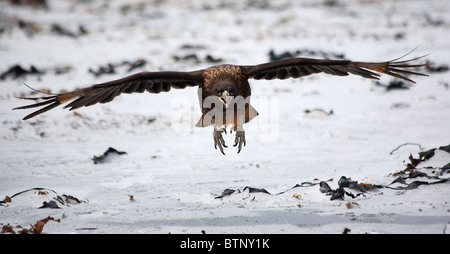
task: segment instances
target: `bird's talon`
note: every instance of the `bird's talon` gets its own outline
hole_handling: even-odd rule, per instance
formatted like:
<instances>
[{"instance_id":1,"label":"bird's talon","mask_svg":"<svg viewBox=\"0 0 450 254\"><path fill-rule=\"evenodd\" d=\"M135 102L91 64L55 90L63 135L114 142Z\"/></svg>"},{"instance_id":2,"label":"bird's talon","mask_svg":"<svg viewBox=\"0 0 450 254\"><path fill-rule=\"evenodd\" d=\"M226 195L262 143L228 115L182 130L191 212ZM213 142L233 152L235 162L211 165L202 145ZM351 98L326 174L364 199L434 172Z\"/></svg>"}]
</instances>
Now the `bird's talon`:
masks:
<instances>
[{"instance_id":1,"label":"bird's talon","mask_svg":"<svg viewBox=\"0 0 450 254\"><path fill-rule=\"evenodd\" d=\"M245 135L245 131L236 131L236 134L234 147L238 146L238 152L239 154L242 148L242 145L246 145Z\"/></svg>"},{"instance_id":2,"label":"bird's talon","mask_svg":"<svg viewBox=\"0 0 450 254\"><path fill-rule=\"evenodd\" d=\"M220 151L224 156L225 154L223 150L223 147L227 148L227 145L225 145L225 141L222 136L222 132L225 132L226 134L226 130L223 128L219 129L214 129L213 136L214 142L214 146L217 151L217 148L218 146Z\"/></svg>"}]
</instances>

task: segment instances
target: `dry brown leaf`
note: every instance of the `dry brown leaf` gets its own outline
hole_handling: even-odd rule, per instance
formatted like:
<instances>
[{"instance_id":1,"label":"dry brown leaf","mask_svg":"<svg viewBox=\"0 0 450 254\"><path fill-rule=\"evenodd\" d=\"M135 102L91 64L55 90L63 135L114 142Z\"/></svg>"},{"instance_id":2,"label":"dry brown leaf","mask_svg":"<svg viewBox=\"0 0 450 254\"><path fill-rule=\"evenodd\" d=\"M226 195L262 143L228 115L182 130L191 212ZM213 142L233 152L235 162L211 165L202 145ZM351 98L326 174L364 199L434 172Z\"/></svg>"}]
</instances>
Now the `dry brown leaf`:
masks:
<instances>
[{"instance_id":1,"label":"dry brown leaf","mask_svg":"<svg viewBox=\"0 0 450 254\"><path fill-rule=\"evenodd\" d=\"M294 198L300 199L301 198L301 194L297 193L295 193L291 196Z\"/></svg>"}]
</instances>

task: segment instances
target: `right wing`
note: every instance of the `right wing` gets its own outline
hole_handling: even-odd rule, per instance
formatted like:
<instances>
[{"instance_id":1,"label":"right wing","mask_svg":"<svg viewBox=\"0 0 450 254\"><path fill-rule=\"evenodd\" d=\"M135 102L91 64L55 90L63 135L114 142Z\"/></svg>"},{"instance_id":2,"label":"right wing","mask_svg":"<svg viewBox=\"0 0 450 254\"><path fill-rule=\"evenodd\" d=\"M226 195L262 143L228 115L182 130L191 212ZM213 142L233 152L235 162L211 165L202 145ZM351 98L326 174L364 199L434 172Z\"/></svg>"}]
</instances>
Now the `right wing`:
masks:
<instances>
[{"instance_id":1,"label":"right wing","mask_svg":"<svg viewBox=\"0 0 450 254\"><path fill-rule=\"evenodd\" d=\"M22 118L24 121L43 113L71 100L74 100L64 107L73 110L85 106L90 106L99 103L106 103L111 101L117 96L123 93L141 93L145 91L152 93L168 92L171 88L182 89L187 87L200 86L202 82L202 76L203 70L189 72L172 72L168 71L156 72L143 72L132 75L116 80L94 85L89 87L69 92L36 98L24 97L20 99L34 100L41 99L45 101L15 108L13 109L26 109L46 106Z\"/></svg>"}]
</instances>

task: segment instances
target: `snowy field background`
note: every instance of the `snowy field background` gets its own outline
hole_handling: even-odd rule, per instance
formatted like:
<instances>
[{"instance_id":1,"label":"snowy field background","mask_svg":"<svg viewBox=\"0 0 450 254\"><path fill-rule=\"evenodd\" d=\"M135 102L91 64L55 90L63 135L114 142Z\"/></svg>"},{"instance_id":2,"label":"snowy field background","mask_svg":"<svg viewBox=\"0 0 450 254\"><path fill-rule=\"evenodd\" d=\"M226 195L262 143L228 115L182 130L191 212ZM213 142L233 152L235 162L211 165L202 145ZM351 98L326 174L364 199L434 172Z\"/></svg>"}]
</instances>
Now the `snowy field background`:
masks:
<instances>
[{"instance_id":1,"label":"snowy field background","mask_svg":"<svg viewBox=\"0 0 450 254\"><path fill-rule=\"evenodd\" d=\"M16 64L29 71L33 66L44 74L23 76L5 75L0 81L0 161L0 206L0 226L18 231L50 216L60 222L48 221L42 233L343 233L450 233L450 183L426 185L407 190L383 188L352 198L332 200L319 190L319 185L293 188L297 183L326 181L335 190L341 175L359 183L388 185L397 178L392 174L406 169L410 155L418 159L418 153L450 144L450 72L444 70L450 60L450 6L447 0L369 1L255 1L165 1L119 0L105 1L74 0L70 1L47 1L47 8L0 2L0 72L5 73ZM245 126L247 143L239 155L235 146L225 149L226 157L213 147L212 129L193 128L200 115L196 89L173 90L168 93L123 95L106 105L97 105L72 112L58 108L27 121L20 120L30 112L11 109L29 103L15 97L32 94L23 82L36 89L57 92L74 89L118 78L140 71L174 70L191 71L222 63L256 64L268 61L271 49L276 54L302 52L304 57L331 58L342 56L347 59L365 61L387 61L401 56L418 47L408 58L429 54L422 62L428 61L443 71L423 69L430 77L414 77L416 84L404 89L385 89L393 79L385 76L378 82L351 76L342 78L321 74L295 80L251 81L253 105L261 115ZM434 156L416 166L420 171L446 180L450 174L441 168L450 163L450 153L437 149ZM108 157L104 163L93 164L92 157L102 155L110 146L127 154ZM91 72L109 64L115 65L115 73L96 76ZM56 203L59 208L38 208L58 197L64 198ZM250 192L246 186L265 190L272 194ZM139 59L143 64L128 72L129 67ZM230 146L234 140L234 134L223 137ZM237 190L232 194L217 198L227 189ZM437 179L414 178L429 183Z\"/></svg>"}]
</instances>

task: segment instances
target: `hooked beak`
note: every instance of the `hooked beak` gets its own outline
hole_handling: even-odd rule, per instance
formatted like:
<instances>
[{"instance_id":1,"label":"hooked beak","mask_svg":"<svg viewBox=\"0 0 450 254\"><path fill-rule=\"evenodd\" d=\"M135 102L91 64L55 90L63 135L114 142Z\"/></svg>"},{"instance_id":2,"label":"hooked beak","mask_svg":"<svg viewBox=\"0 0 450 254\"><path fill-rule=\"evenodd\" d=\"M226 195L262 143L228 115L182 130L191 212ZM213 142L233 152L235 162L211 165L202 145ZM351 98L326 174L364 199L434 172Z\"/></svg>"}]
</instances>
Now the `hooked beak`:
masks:
<instances>
[{"instance_id":1,"label":"hooked beak","mask_svg":"<svg viewBox=\"0 0 450 254\"><path fill-rule=\"evenodd\" d=\"M221 101L225 106L225 108L228 108L230 104L233 99L233 95L232 97L226 89L224 92L223 91L220 97L219 97Z\"/></svg>"}]
</instances>

